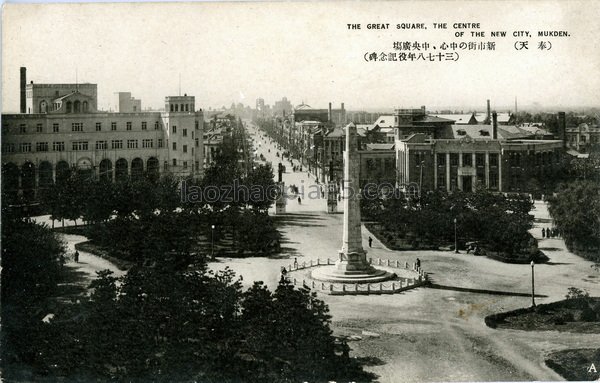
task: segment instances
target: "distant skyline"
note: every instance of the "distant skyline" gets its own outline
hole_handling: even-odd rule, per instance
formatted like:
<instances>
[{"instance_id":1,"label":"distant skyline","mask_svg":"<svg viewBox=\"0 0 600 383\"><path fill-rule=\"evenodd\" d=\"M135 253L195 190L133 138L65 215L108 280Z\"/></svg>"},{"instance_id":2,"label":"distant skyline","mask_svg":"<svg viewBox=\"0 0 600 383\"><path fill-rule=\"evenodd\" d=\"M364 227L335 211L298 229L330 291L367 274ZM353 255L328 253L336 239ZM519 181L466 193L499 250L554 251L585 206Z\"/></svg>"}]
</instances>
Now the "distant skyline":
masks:
<instances>
[{"instance_id":1,"label":"distant skyline","mask_svg":"<svg viewBox=\"0 0 600 383\"><path fill-rule=\"evenodd\" d=\"M407 2L348 2L304 3L300 2L230 3L18 4L5 4L3 14L2 111L6 113L19 111L19 66L27 67L27 81L39 83L66 83L87 82L98 84L99 109L114 109L114 92L125 91L142 100L143 108L162 108L165 96L179 94L179 79L181 75L181 94L195 95L197 108L216 109L239 102L254 107L256 98L263 98L268 105L286 96L294 106L304 102L316 108L326 108L329 101L337 109L343 101L347 110L376 110L425 106L429 109L485 110L487 98L498 111L512 110L517 96L520 110L538 105L541 109L597 107L600 85L599 24L600 1L578 2L538 1L532 2L450 1L417 3ZM427 62L365 62L366 52L393 52L394 41L417 41L439 46L443 42L496 42L496 51L459 51L458 61ZM489 32L523 30L532 33L528 50L518 51L512 46L520 37L491 38ZM537 30L569 31L570 37L537 37ZM397 30L396 23L425 23L427 30ZM454 33L484 30L486 37L456 38ZM454 22L480 24L480 29L453 29ZM389 23L390 28L382 30L366 29L367 23ZM540 41L552 42L552 50L538 50ZM433 30L434 23L448 22L448 30ZM347 23L360 23L362 30L348 30Z\"/></svg>"}]
</instances>

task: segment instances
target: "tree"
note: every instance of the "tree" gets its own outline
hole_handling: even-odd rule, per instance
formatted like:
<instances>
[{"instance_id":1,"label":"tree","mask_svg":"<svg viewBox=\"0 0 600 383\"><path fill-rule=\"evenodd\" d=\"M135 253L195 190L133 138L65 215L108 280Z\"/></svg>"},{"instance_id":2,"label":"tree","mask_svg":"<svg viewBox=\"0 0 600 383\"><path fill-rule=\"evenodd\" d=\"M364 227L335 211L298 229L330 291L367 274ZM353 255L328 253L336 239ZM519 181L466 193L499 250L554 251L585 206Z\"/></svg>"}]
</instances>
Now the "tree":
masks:
<instances>
[{"instance_id":1,"label":"tree","mask_svg":"<svg viewBox=\"0 0 600 383\"><path fill-rule=\"evenodd\" d=\"M249 197L245 202L254 210L260 212L266 213L269 208L273 205L275 194L275 186L273 170L270 164L268 164L255 166L244 179L244 185L249 189Z\"/></svg>"},{"instance_id":2,"label":"tree","mask_svg":"<svg viewBox=\"0 0 600 383\"><path fill-rule=\"evenodd\" d=\"M65 255L65 246L47 226L34 223L28 219L11 219L3 215L2 220L2 270L1 274L2 324L2 358L5 365L18 362L36 365L40 362L39 348L44 341L42 320L48 313L52 312L50 299L56 291L62 276L62 266Z\"/></svg>"},{"instance_id":3,"label":"tree","mask_svg":"<svg viewBox=\"0 0 600 383\"><path fill-rule=\"evenodd\" d=\"M600 261L599 251L600 247L600 185L594 181L586 180L580 180L562 186L554 197L549 198L549 211L553 218L557 227L562 235L569 250L596 262Z\"/></svg>"}]
</instances>

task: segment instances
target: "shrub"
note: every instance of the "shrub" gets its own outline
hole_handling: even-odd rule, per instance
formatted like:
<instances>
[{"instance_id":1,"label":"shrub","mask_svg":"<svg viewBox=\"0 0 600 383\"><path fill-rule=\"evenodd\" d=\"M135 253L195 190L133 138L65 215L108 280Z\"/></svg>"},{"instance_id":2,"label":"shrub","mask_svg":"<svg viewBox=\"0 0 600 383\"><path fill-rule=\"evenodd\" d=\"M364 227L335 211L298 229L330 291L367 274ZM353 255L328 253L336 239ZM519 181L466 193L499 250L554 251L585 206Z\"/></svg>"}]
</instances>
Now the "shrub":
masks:
<instances>
[{"instance_id":1,"label":"shrub","mask_svg":"<svg viewBox=\"0 0 600 383\"><path fill-rule=\"evenodd\" d=\"M597 320L597 314L592 308L588 306L589 307L584 308L582 312L581 313L580 320L586 322L592 322Z\"/></svg>"},{"instance_id":2,"label":"shrub","mask_svg":"<svg viewBox=\"0 0 600 383\"><path fill-rule=\"evenodd\" d=\"M568 287L568 292L565 297L568 299L588 298L589 297L589 293L585 290L574 287L570 287L569 289Z\"/></svg>"}]
</instances>

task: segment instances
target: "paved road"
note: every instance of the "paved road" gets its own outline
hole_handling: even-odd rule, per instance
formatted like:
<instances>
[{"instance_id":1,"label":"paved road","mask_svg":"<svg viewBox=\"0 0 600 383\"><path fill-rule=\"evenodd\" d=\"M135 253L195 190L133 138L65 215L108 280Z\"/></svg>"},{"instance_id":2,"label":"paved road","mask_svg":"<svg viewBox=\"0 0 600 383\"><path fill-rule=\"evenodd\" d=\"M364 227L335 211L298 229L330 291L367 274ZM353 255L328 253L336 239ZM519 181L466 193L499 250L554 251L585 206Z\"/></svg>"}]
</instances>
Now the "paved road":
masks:
<instances>
[{"instance_id":1,"label":"paved road","mask_svg":"<svg viewBox=\"0 0 600 383\"><path fill-rule=\"evenodd\" d=\"M275 143L268 138L265 138L263 133L250 126L251 137L255 139L254 148L259 154L263 154L266 161L272 164L276 178L277 176L278 163L282 163L286 168L286 172L281 176L286 186L295 185L299 188L299 194L302 202L298 204L296 196L290 196L286 209L287 213L308 212L321 211L325 212L327 208L326 201L321 194L321 188L322 184L317 183L315 173L309 173L307 167L303 165L302 170L294 172L292 169L293 165L300 166L299 160L290 160L277 157L277 151L281 157L281 152L277 149ZM341 202L338 206L339 213L344 210ZM275 213L275 206L268 212L273 216Z\"/></svg>"},{"instance_id":2,"label":"paved road","mask_svg":"<svg viewBox=\"0 0 600 383\"><path fill-rule=\"evenodd\" d=\"M483 319L488 314L530 306L531 270L530 265L513 265L471 255L437 251L391 251L375 240L371 249L367 249L367 231L363 228L363 241L369 256L412 262L419 256L423 267L440 288L421 288L390 296L357 296L347 297L319 295L329 306L333 318L332 326L336 334L359 335L365 330L377 333L381 337L364 337L361 341L351 342L353 356L374 358L375 364L366 368L379 375L379 382L418 381L469 381L562 380L559 376L544 365L544 357L547 353L567 348L598 347L600 335L504 330L494 330L485 326ZM288 214L276 217L283 239L282 246L285 253L279 258L232 259L213 265L217 268L229 266L244 276L245 285L261 279L273 287L277 284L280 267L298 258L298 262L335 257L341 244L342 214L326 214L324 200L309 202L300 206L289 205ZM537 203L534 212L537 220L531 232L538 238L540 247L551 259L550 263L536 266L536 293L547 296L536 301L542 303L563 299L569 286L584 288L592 295L600 295L600 274L590 268L591 263L567 251L561 239L541 239L541 228L550 226L547 208L543 203ZM297 182L308 177L299 174L285 174L284 181Z\"/></svg>"}]
</instances>

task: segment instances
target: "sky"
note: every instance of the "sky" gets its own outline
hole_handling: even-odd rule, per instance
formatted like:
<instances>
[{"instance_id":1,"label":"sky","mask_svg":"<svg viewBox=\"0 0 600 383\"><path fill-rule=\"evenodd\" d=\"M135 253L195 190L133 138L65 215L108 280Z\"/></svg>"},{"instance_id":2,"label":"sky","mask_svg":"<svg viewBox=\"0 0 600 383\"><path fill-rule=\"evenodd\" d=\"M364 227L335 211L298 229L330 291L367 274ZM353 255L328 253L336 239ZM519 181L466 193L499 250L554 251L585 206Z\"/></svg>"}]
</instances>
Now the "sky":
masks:
<instances>
[{"instance_id":1,"label":"sky","mask_svg":"<svg viewBox=\"0 0 600 383\"><path fill-rule=\"evenodd\" d=\"M98 84L99 107L106 110L114 107L114 92L128 91L142 100L142 107L162 108L166 96L181 94L195 95L197 108L218 108L240 102L253 107L260 96L269 105L285 96L295 105L304 102L316 108L326 108L329 101L337 108L343 101L347 110L407 108L424 106L428 108L485 109L486 100L490 98L493 109L512 108L517 96L519 106L563 107L600 106L600 22L600 1L554 1L498 2L494 1L364 2L330 2L160 3L36 4L5 4L2 17L2 112L19 112L19 66L27 67L27 82L60 83L88 82ZM365 53L424 53L424 57L441 52L442 43L495 42L495 50L473 51L457 49L457 61L365 61ZM428 51L394 51L393 42L415 42L431 44ZM544 30L568 31L569 37L538 37L537 33ZM395 29L398 23L425 23L426 30ZM454 29L453 23L479 23L479 29ZM389 29L368 29L367 24L389 23ZM507 38L490 37L490 31L507 31ZM528 41L528 49L515 50L517 41ZM552 44L551 50L540 50L537 45L542 41ZM528 31L532 37L513 37L514 31ZM361 23L361 30L348 30L348 23ZM447 23L447 29L434 29L433 23ZM485 37L470 37L471 31L484 32Z\"/></svg>"}]
</instances>

